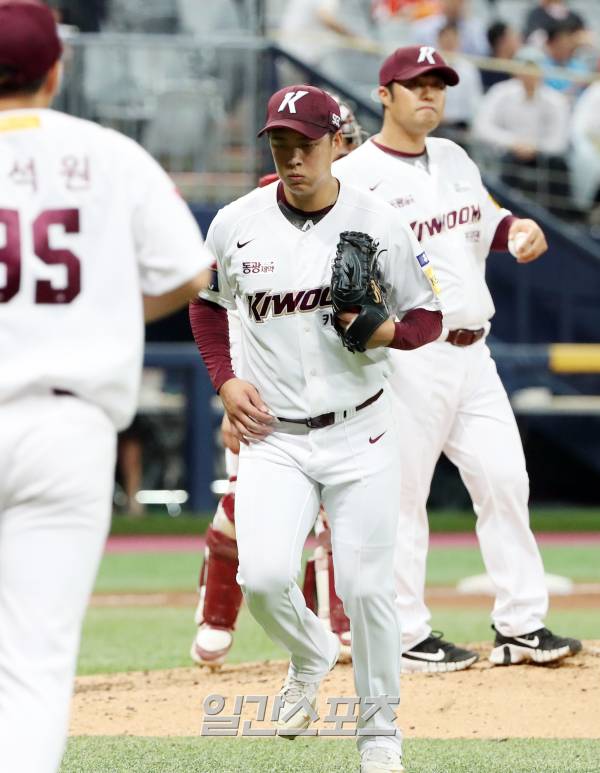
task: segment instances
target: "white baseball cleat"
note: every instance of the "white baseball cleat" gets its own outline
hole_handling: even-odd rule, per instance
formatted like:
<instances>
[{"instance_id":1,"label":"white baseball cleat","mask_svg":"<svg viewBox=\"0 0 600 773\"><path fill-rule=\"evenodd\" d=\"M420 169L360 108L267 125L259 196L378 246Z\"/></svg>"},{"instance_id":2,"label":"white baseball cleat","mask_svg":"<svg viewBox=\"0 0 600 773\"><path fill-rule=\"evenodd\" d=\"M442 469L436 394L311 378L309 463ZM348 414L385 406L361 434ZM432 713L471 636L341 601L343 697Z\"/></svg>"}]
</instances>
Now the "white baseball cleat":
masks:
<instances>
[{"instance_id":1,"label":"white baseball cleat","mask_svg":"<svg viewBox=\"0 0 600 773\"><path fill-rule=\"evenodd\" d=\"M278 734L289 739L293 739L297 733L308 728L312 720L311 714L304 708L300 709L290 717L286 716L297 704L304 700L316 711L318 690L320 685L320 681L309 683L300 681L288 674L284 686L278 694L283 697L284 703L279 713L279 718L276 724Z\"/></svg>"},{"instance_id":2,"label":"white baseball cleat","mask_svg":"<svg viewBox=\"0 0 600 773\"><path fill-rule=\"evenodd\" d=\"M278 695L284 697L284 703L279 713L279 717L276 723L277 730L280 737L292 740L310 725L313 718L307 709L303 708L298 709L292 716L286 716L303 700L316 712L318 691L321 680L314 682L304 682L297 679L289 673L283 687ZM335 655L331 663L329 670L333 669L339 659L341 646L337 635L332 634L335 641Z\"/></svg>"},{"instance_id":3,"label":"white baseball cleat","mask_svg":"<svg viewBox=\"0 0 600 773\"><path fill-rule=\"evenodd\" d=\"M401 754L387 748L377 747L370 747L361 752L361 758L360 773L404 773L405 769L402 765Z\"/></svg>"},{"instance_id":4,"label":"white baseball cleat","mask_svg":"<svg viewBox=\"0 0 600 773\"><path fill-rule=\"evenodd\" d=\"M222 665L233 643L233 635L231 631L227 629L214 627L204 623L199 626L191 646L190 655L193 661L202 666L206 666L211 669L219 669Z\"/></svg>"}]
</instances>

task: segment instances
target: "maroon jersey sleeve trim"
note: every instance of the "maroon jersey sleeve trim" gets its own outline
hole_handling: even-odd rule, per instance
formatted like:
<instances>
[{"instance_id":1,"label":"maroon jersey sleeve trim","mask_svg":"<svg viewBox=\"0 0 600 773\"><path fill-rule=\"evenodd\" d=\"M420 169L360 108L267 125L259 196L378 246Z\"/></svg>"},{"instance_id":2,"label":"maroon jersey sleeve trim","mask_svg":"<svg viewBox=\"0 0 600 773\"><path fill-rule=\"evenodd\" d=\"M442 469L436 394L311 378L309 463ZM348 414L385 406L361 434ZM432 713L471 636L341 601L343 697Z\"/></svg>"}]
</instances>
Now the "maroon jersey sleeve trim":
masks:
<instances>
[{"instance_id":1,"label":"maroon jersey sleeve trim","mask_svg":"<svg viewBox=\"0 0 600 773\"><path fill-rule=\"evenodd\" d=\"M407 312L402 321L395 323L395 331L394 338L388 347L403 350L412 350L434 341L440 337L443 328L441 312L418 308Z\"/></svg>"},{"instance_id":2,"label":"maroon jersey sleeve trim","mask_svg":"<svg viewBox=\"0 0 600 773\"><path fill-rule=\"evenodd\" d=\"M202 299L196 299L189 304L189 315L192 332L198 349L207 369L214 388L218 392L223 384L228 380L236 377L232 367L230 349L229 330L227 312L223 307Z\"/></svg>"},{"instance_id":3,"label":"maroon jersey sleeve trim","mask_svg":"<svg viewBox=\"0 0 600 773\"><path fill-rule=\"evenodd\" d=\"M494 235L490 249L490 251L499 251L504 252L508 251L508 236L512 223L519 219L513 215L508 215L502 219L498 225Z\"/></svg>"}]
</instances>

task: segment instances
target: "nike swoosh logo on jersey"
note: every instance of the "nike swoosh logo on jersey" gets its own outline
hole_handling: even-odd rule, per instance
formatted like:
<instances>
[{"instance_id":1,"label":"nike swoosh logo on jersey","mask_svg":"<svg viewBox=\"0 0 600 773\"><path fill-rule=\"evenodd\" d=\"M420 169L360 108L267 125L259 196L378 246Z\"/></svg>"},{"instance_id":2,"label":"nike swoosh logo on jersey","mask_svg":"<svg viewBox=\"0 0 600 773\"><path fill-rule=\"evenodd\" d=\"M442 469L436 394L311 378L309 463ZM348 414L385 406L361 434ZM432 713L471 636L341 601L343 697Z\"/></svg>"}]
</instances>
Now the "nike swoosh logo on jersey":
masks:
<instances>
[{"instance_id":1,"label":"nike swoosh logo on jersey","mask_svg":"<svg viewBox=\"0 0 600 773\"><path fill-rule=\"evenodd\" d=\"M535 636L534 638L530 639L523 638L517 637L512 637L514 641L527 647L535 649L539 646L539 637Z\"/></svg>"},{"instance_id":2,"label":"nike swoosh logo on jersey","mask_svg":"<svg viewBox=\"0 0 600 773\"><path fill-rule=\"evenodd\" d=\"M243 242L237 241L237 248L240 249L244 247L252 241L254 240L252 239L249 240L245 242Z\"/></svg>"},{"instance_id":3,"label":"nike swoosh logo on jersey","mask_svg":"<svg viewBox=\"0 0 600 773\"><path fill-rule=\"evenodd\" d=\"M420 652L416 651L411 651L403 653L403 657L416 660L422 660L434 662L438 662L443 660L445 655L444 650L440 648L437 652L433 653Z\"/></svg>"},{"instance_id":4,"label":"nike swoosh logo on jersey","mask_svg":"<svg viewBox=\"0 0 600 773\"><path fill-rule=\"evenodd\" d=\"M379 180L375 185L371 186L369 186L369 190L372 191L373 191L381 184L382 180Z\"/></svg>"},{"instance_id":5,"label":"nike swoosh logo on jersey","mask_svg":"<svg viewBox=\"0 0 600 773\"><path fill-rule=\"evenodd\" d=\"M372 444L376 443L386 432L385 430L384 432L374 438L369 437L369 443Z\"/></svg>"}]
</instances>

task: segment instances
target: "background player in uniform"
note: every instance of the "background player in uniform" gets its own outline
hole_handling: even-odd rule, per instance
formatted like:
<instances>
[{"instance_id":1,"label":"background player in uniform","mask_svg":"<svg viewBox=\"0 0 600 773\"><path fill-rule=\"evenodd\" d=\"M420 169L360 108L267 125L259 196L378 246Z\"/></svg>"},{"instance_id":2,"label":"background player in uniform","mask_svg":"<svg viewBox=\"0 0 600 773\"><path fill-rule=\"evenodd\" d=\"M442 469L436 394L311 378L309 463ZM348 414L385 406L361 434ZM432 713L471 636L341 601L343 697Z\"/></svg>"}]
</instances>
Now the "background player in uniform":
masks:
<instances>
[{"instance_id":1,"label":"background player in uniform","mask_svg":"<svg viewBox=\"0 0 600 773\"><path fill-rule=\"evenodd\" d=\"M394 352L395 370L393 381L405 442L402 446L402 494L396 558L396 574L399 610L403 626L403 669L441 671L464 669L477 659L476 653L455 647L431 631L424 593L428 532L426 504L434 468L441 451L456 465L473 501L482 556L497 593L492 618L496 632L491 663L507 665L528 660L546 664L580 651L580 641L556 636L543 626L549 604L541 557L529 525L528 479L521 442L510 404L485 341L495 309L485 281L485 262L490 250L506 251L510 244L520 264L542 256L547 247L543 232L533 220L517 218L495 204L482 184L478 169L462 148L447 140L428 137L442 119L446 87L458 83L458 76L432 47L418 46L398 49L381 66L379 94L385 111L381 131L334 167L334 173L343 181L371 191L400 209L430 257L441 284L445 331L441 340L417 352Z\"/></svg>"},{"instance_id":2,"label":"background player in uniform","mask_svg":"<svg viewBox=\"0 0 600 773\"><path fill-rule=\"evenodd\" d=\"M69 706L82 621L109 527L115 459L116 430L127 426L133 416L142 363L144 304L147 320L157 318L185 304L209 280L205 269L211 262L191 214L160 167L138 145L110 130L47 109L59 85L61 47L51 11L34 1L0 3L0 270L0 502L0 770L12 773L52 773L58 769L67 731Z\"/></svg>"},{"instance_id":3,"label":"background player in uniform","mask_svg":"<svg viewBox=\"0 0 600 773\"><path fill-rule=\"evenodd\" d=\"M207 532L204 558L199 577L199 600L194 617L197 628L190 650L191 658L200 665L219 667L223 662L233 643L233 633L242 601L241 589L236 580L238 561L234 519L239 441L232 432L226 413L222 421L221 435L225 451L226 471L229 481L227 493L219 500L213 521ZM334 621L332 628L340 638L341 650L340 660L350 658L350 635L349 622L345 614L340 600L327 577L327 593L324 583L319 583L319 595L315 604L320 617ZM342 140L334 148L334 160L350 153L363 142L364 132L349 106L333 94L339 105L342 122L340 131ZM319 550L320 566L325 561L328 567L332 565L330 541L325 540L327 545ZM259 181L259 187L263 187L279 179L277 173L266 175ZM317 596L316 578L310 593ZM230 325L237 322L232 316L235 312L229 312Z\"/></svg>"},{"instance_id":4,"label":"background player in uniform","mask_svg":"<svg viewBox=\"0 0 600 773\"><path fill-rule=\"evenodd\" d=\"M352 621L356 689L359 697L399 696L399 640L392 576L397 500L397 433L384 385L389 355L386 346L431 341L440 334L441 324L434 293L419 264L420 246L388 205L342 184L330 175L334 148L339 143L341 118L337 103L322 90L303 85L285 88L270 97L265 127L281 182L256 190L220 211L210 227L207 243L218 259L218 295L222 304L239 312L241 356L231 370L226 310L206 301L190 306L196 342L235 431L242 441L236 495L236 528L239 556L239 577L249 609L268 634L291 653L291 664L282 695L285 704L278 725L283 732L307 727L312 717L305 707L290 717L290 711L302 698L314 706L319 682L336 661L340 642L307 607L295 580L299 571L303 545L322 501L330 517L338 590ZM331 320L331 264L341 232L349 229L369 234L379 242L381 271L394 312L405 319L395 324L390 317L375 332L370 341L373 351L353 354L342 346ZM360 723L374 735L360 737L361 771L401 771L400 742L392 718L381 713Z\"/></svg>"}]
</instances>

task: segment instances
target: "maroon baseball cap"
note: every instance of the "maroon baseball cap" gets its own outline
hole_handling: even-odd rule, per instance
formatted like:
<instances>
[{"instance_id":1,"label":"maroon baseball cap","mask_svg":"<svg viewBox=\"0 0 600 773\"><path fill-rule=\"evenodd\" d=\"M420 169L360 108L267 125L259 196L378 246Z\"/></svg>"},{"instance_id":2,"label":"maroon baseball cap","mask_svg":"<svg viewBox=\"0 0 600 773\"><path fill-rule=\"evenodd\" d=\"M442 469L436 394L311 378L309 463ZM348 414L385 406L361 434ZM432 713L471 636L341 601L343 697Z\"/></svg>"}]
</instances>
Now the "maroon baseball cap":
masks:
<instances>
[{"instance_id":1,"label":"maroon baseball cap","mask_svg":"<svg viewBox=\"0 0 600 773\"><path fill-rule=\"evenodd\" d=\"M448 65L436 49L430 46L411 46L397 49L384 61L380 70L379 80L380 86L385 86L394 81L406 81L427 73L436 73L450 86L456 86L459 81L458 73Z\"/></svg>"},{"instance_id":2,"label":"maroon baseball cap","mask_svg":"<svg viewBox=\"0 0 600 773\"><path fill-rule=\"evenodd\" d=\"M17 86L24 85L43 77L61 56L62 48L55 19L49 8L37 0L0 0L0 65L15 70L15 76L11 79Z\"/></svg>"},{"instance_id":3,"label":"maroon baseball cap","mask_svg":"<svg viewBox=\"0 0 600 773\"><path fill-rule=\"evenodd\" d=\"M340 130L342 123L340 107L334 98L323 90L309 85L293 85L281 89L271 96L268 103L267 110L266 123L258 134L259 138L265 132L278 128L292 129L315 141L329 132L334 133Z\"/></svg>"}]
</instances>

